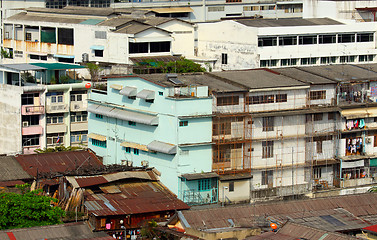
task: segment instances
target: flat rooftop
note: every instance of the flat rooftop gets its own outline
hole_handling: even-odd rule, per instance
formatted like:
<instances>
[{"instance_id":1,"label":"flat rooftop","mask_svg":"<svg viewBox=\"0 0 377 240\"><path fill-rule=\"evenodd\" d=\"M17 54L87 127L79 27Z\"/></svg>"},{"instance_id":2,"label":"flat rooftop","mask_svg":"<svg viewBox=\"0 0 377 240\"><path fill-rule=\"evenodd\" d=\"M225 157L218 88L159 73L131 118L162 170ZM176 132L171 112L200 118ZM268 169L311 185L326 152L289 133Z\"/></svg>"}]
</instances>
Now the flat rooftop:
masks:
<instances>
[{"instance_id":1,"label":"flat rooftop","mask_svg":"<svg viewBox=\"0 0 377 240\"><path fill-rule=\"evenodd\" d=\"M274 27L295 26L310 26L331 25L344 25L344 23L339 22L335 20L328 18L312 18L308 19L294 18L288 18L284 19L246 19L234 20L237 22L244 25L252 27Z\"/></svg>"}]
</instances>

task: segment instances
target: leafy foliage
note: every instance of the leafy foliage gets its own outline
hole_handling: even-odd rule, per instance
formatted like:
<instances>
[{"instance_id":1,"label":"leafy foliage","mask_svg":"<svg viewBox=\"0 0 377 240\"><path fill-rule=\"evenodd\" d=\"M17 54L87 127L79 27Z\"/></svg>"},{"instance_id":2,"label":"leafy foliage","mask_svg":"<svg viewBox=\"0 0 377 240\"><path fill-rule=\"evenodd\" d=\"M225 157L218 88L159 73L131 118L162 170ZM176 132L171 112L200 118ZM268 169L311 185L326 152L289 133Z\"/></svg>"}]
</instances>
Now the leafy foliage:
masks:
<instances>
[{"instance_id":1,"label":"leafy foliage","mask_svg":"<svg viewBox=\"0 0 377 240\"><path fill-rule=\"evenodd\" d=\"M34 152L39 153L45 153L56 152L69 151L73 151L83 149L80 147L72 147L70 146L66 147L62 145L58 145L60 146L57 146L53 148L47 148L41 149L39 148L34 150Z\"/></svg>"},{"instance_id":2,"label":"leafy foliage","mask_svg":"<svg viewBox=\"0 0 377 240\"><path fill-rule=\"evenodd\" d=\"M100 72L103 70L98 64L93 63L89 62L88 64L87 62L87 67L89 71L91 78L91 79L93 82L97 82L99 79Z\"/></svg>"},{"instance_id":3,"label":"leafy foliage","mask_svg":"<svg viewBox=\"0 0 377 240\"><path fill-rule=\"evenodd\" d=\"M9 52L8 54L8 50L7 52L4 48L1 48L1 57L4 58L13 58L13 52Z\"/></svg>"},{"instance_id":4,"label":"leafy foliage","mask_svg":"<svg viewBox=\"0 0 377 240\"><path fill-rule=\"evenodd\" d=\"M153 68L160 69L164 73L180 73L201 72L206 72L205 68L201 67L201 65L194 62L190 60L183 58L179 59L181 60L167 62L157 61L157 62L151 59L145 60L144 62L138 63L136 64L139 66L143 66L149 68Z\"/></svg>"},{"instance_id":5,"label":"leafy foliage","mask_svg":"<svg viewBox=\"0 0 377 240\"><path fill-rule=\"evenodd\" d=\"M26 191L27 185L15 185L22 190L22 194L3 192L0 193L0 229L5 229L20 228L38 226L58 224L61 223L61 219L64 215L64 211L58 207L53 207L50 205L52 201L56 202L57 200L47 196L39 195L40 191Z\"/></svg>"}]
</instances>

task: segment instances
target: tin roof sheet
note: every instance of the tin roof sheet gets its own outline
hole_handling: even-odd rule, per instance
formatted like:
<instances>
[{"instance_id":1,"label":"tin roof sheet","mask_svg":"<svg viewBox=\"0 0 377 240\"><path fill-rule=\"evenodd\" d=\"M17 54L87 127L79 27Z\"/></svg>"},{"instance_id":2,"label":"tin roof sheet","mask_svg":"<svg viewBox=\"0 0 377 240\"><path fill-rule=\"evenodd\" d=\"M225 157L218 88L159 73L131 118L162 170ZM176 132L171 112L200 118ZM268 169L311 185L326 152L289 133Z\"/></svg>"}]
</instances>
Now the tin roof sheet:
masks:
<instances>
[{"instance_id":1,"label":"tin roof sheet","mask_svg":"<svg viewBox=\"0 0 377 240\"><path fill-rule=\"evenodd\" d=\"M103 165L99 158L92 152L88 150L84 150L80 151L72 151L60 152L48 153L25 155L19 155L15 157L17 161L27 173L35 177L37 176L37 172L40 173L64 173L75 170L80 166L84 168L88 166L95 167L102 167Z\"/></svg>"},{"instance_id":2,"label":"tin roof sheet","mask_svg":"<svg viewBox=\"0 0 377 240\"><path fill-rule=\"evenodd\" d=\"M189 206L180 200L178 198L159 182L135 182L131 183L128 183L117 185L121 192L108 194L97 194L90 191L86 191L86 201L85 206L87 206L89 212L97 216L119 215L132 214L137 214L149 212L157 212L171 210L189 209Z\"/></svg>"},{"instance_id":3,"label":"tin roof sheet","mask_svg":"<svg viewBox=\"0 0 377 240\"><path fill-rule=\"evenodd\" d=\"M11 181L15 180L32 179L33 177L26 172L13 156L1 156L0 159L0 181Z\"/></svg>"}]
</instances>

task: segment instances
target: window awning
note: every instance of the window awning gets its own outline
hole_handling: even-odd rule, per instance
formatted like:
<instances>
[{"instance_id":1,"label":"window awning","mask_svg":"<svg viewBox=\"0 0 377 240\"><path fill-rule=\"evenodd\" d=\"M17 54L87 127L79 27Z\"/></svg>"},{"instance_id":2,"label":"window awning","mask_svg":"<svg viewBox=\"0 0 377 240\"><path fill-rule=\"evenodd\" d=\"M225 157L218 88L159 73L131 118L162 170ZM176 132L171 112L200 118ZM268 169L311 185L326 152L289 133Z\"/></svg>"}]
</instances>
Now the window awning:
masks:
<instances>
[{"instance_id":1,"label":"window awning","mask_svg":"<svg viewBox=\"0 0 377 240\"><path fill-rule=\"evenodd\" d=\"M158 116L141 113L126 110L117 108L104 106L95 104L92 104L88 106L87 111L96 114L100 114L105 116L119 119L127 121L131 121L148 125L152 125L153 126L158 125L159 120Z\"/></svg>"},{"instance_id":2,"label":"window awning","mask_svg":"<svg viewBox=\"0 0 377 240\"><path fill-rule=\"evenodd\" d=\"M342 166L341 164L342 169L347 168L353 168L360 167L364 167L364 160L360 160L356 161L352 161L346 162L342 162Z\"/></svg>"},{"instance_id":3,"label":"window awning","mask_svg":"<svg viewBox=\"0 0 377 240\"><path fill-rule=\"evenodd\" d=\"M208 172L206 173L200 173L184 174L180 176L184 178L185 178L185 179L190 181L191 180L197 180L201 179L216 178L220 176L217 173L213 172ZM251 174L250 175L251 177Z\"/></svg>"},{"instance_id":4,"label":"window awning","mask_svg":"<svg viewBox=\"0 0 377 240\"><path fill-rule=\"evenodd\" d=\"M137 89L138 88L134 87L125 86L120 92L120 94L126 96L131 97L135 97L137 93Z\"/></svg>"},{"instance_id":5,"label":"window awning","mask_svg":"<svg viewBox=\"0 0 377 240\"><path fill-rule=\"evenodd\" d=\"M120 90L124 87L121 85L117 84L113 84L109 86L111 87L109 88L112 88L116 90Z\"/></svg>"},{"instance_id":6,"label":"window awning","mask_svg":"<svg viewBox=\"0 0 377 240\"><path fill-rule=\"evenodd\" d=\"M343 110L341 111L341 115L347 119L363 118L370 117L377 117L377 107L372 107L374 108L365 108L349 109Z\"/></svg>"},{"instance_id":7,"label":"window awning","mask_svg":"<svg viewBox=\"0 0 377 240\"><path fill-rule=\"evenodd\" d=\"M95 50L104 50L104 46L96 45L92 45L90 48L90 49Z\"/></svg>"},{"instance_id":8,"label":"window awning","mask_svg":"<svg viewBox=\"0 0 377 240\"><path fill-rule=\"evenodd\" d=\"M134 148L144 151L149 151L146 145L139 144L130 142L122 142L120 145L120 146Z\"/></svg>"},{"instance_id":9,"label":"window awning","mask_svg":"<svg viewBox=\"0 0 377 240\"><path fill-rule=\"evenodd\" d=\"M99 134L91 133L87 135L89 136L87 137L101 141L106 141L106 136L104 136Z\"/></svg>"},{"instance_id":10,"label":"window awning","mask_svg":"<svg viewBox=\"0 0 377 240\"><path fill-rule=\"evenodd\" d=\"M370 167L377 167L377 158L372 158L374 159L370 159Z\"/></svg>"},{"instance_id":11,"label":"window awning","mask_svg":"<svg viewBox=\"0 0 377 240\"><path fill-rule=\"evenodd\" d=\"M64 55L54 54L54 57L59 58L67 58L72 59L76 57L73 55Z\"/></svg>"},{"instance_id":12,"label":"window awning","mask_svg":"<svg viewBox=\"0 0 377 240\"><path fill-rule=\"evenodd\" d=\"M167 143L158 141L154 140L156 141L152 141L149 145L148 143L147 147L149 150L163 153L168 154L176 154L176 146L172 144Z\"/></svg>"},{"instance_id":13,"label":"window awning","mask_svg":"<svg viewBox=\"0 0 377 240\"><path fill-rule=\"evenodd\" d=\"M147 100L153 100L155 95L155 92L151 90L144 89L138 93L137 94L136 96L139 98L141 98Z\"/></svg>"}]
</instances>

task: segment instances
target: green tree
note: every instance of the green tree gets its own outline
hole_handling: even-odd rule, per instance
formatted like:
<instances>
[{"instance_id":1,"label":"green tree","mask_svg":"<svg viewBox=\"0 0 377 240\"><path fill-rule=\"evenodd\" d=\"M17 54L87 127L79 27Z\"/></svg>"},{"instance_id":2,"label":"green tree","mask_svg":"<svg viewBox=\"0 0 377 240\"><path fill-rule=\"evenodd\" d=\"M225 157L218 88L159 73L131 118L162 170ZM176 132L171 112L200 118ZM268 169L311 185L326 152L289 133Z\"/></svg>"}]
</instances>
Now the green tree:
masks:
<instances>
[{"instance_id":1,"label":"green tree","mask_svg":"<svg viewBox=\"0 0 377 240\"><path fill-rule=\"evenodd\" d=\"M205 68L201 67L201 65L182 57L180 60L167 62L157 61L157 62L151 59L148 59L143 62L139 63L137 63L138 66L142 66L147 68L151 68L160 69L162 72L167 73L180 73L201 72L206 72Z\"/></svg>"},{"instance_id":2,"label":"green tree","mask_svg":"<svg viewBox=\"0 0 377 240\"><path fill-rule=\"evenodd\" d=\"M91 75L91 79L93 82L97 82L99 79L100 72L103 70L98 64L93 63L89 62L88 64L87 62L87 67L89 71L90 77Z\"/></svg>"},{"instance_id":3,"label":"green tree","mask_svg":"<svg viewBox=\"0 0 377 240\"><path fill-rule=\"evenodd\" d=\"M61 223L61 219L64 215L64 211L60 208L51 206L51 201L56 202L57 200L47 196L40 195L40 191L28 191L24 189L28 186L22 185L17 186L22 190L22 194L10 192L0 192L0 229L8 229L28 227L50 225Z\"/></svg>"}]
</instances>

